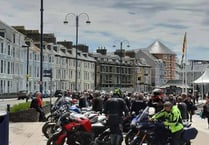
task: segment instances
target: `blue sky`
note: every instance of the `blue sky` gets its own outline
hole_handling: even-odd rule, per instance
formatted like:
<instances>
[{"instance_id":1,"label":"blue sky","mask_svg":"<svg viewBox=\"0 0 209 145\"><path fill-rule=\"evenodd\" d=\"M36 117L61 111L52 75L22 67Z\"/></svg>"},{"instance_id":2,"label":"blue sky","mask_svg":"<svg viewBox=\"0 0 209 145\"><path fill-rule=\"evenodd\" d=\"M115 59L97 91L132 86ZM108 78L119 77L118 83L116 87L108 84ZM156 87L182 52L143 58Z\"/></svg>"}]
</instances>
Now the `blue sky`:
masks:
<instances>
[{"instance_id":1,"label":"blue sky","mask_svg":"<svg viewBox=\"0 0 209 145\"><path fill-rule=\"evenodd\" d=\"M67 40L75 41L75 17L68 17L69 24L64 26L63 22L66 14L71 12L77 15L84 12L88 14L91 22L90 26L85 24L86 18L85 16L79 17L79 43L89 45L91 51L95 51L99 47L106 47L109 51L114 51L113 45L119 46L119 41L128 40L131 47L126 49L145 48L155 41L158 40L177 53L178 58L181 58L181 53L184 34L187 31L187 59L209 59L209 0L177 0L173 1L167 0L92 0L44 0L44 32L49 33L54 33L58 41ZM1 11L0 16L0 20L10 25L24 25L26 29L40 29L40 0L36 1L32 0L1 0L0 5Z\"/></svg>"}]
</instances>

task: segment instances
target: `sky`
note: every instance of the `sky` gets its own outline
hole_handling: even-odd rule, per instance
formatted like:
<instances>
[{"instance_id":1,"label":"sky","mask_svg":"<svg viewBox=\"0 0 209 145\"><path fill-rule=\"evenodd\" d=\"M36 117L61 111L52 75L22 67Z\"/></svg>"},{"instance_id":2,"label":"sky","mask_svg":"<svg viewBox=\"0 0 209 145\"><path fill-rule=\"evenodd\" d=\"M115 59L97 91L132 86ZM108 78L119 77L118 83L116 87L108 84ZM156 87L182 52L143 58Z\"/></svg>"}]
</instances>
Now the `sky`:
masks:
<instances>
[{"instance_id":1,"label":"sky","mask_svg":"<svg viewBox=\"0 0 209 145\"><path fill-rule=\"evenodd\" d=\"M44 0L43 25L43 29L44 33L54 33L58 41L62 41L66 40L75 42L75 32L76 28L75 23L76 21L75 16L79 16L78 43L88 45L91 52L100 47L108 49L108 51L114 51L115 49L120 47L120 42L123 42L123 48L127 50L132 49L145 48L152 44L156 40L160 41L169 48L176 53L178 58L181 59L184 34L187 31L187 46L186 44L187 59L200 59L209 60L209 0L148 0L71 0ZM40 4L41 0L1 0L0 5L1 11L0 16L0 20L11 26L16 25L24 25L26 29L35 29L40 30ZM67 14L70 14L66 18L70 22L66 25L62 24ZM89 16L90 24L85 23ZM126 47L129 43L130 47ZM114 44L116 47L112 47ZM73 13L74 15L68 13Z\"/></svg>"}]
</instances>

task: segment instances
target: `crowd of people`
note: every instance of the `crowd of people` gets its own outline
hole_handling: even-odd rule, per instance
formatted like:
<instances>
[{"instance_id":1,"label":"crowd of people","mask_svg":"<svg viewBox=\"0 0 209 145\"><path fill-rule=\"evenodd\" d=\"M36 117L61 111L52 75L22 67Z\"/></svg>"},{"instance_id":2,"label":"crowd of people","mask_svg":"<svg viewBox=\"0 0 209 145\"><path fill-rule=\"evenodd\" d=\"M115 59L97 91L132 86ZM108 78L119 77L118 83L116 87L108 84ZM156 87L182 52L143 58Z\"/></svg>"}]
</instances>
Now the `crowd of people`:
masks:
<instances>
[{"instance_id":1,"label":"crowd of people","mask_svg":"<svg viewBox=\"0 0 209 145\"><path fill-rule=\"evenodd\" d=\"M97 90L92 92L86 91L79 93L65 93L65 95L77 100L78 100L78 106L81 108L88 107L92 107L93 111L104 113L108 118L108 124L110 128L111 134L111 145L121 145L123 139L122 132L122 120L126 117L130 116L130 114L134 112L137 115L139 111L144 109L148 106L155 108L155 115L149 120L151 121L163 116L167 119L164 123L165 126L169 126L170 131L173 135L173 141L172 145L179 145L178 140L179 136L183 129L183 121L193 122L192 117L197 109L191 95L183 94L178 96L171 94L164 94L161 89L155 89L149 94L145 94L140 92L136 92L132 93L123 92L119 89L116 89L110 92L100 91ZM209 100L208 98L203 108L203 113L202 115L204 118L208 118L208 126L209 124ZM43 120L44 116L41 111L42 105L40 99L40 92L36 96L38 106L39 107L35 106L41 115L39 120Z\"/></svg>"},{"instance_id":2,"label":"crowd of people","mask_svg":"<svg viewBox=\"0 0 209 145\"><path fill-rule=\"evenodd\" d=\"M79 107L87 107L92 106L93 111L98 111L106 114L111 133L111 145L121 145L123 139L122 134L122 122L123 118L129 116L133 111L137 115L139 111L145 109L147 106L154 107L156 115L149 120L153 120L163 116L167 119L164 123L165 126L169 126L170 132L172 133L173 141L172 145L179 145L178 138L180 138L180 134L182 133L183 127L183 121L192 122L192 117L197 109L194 103L191 95L183 94L176 96L172 94L165 95L161 89L155 89L149 94L145 94L140 92L136 92L132 93L123 92L122 93L120 89L116 89L112 92L107 93L105 92L95 91L92 93L85 91L78 97L79 101ZM209 108L209 101L208 103L208 110Z\"/></svg>"}]
</instances>

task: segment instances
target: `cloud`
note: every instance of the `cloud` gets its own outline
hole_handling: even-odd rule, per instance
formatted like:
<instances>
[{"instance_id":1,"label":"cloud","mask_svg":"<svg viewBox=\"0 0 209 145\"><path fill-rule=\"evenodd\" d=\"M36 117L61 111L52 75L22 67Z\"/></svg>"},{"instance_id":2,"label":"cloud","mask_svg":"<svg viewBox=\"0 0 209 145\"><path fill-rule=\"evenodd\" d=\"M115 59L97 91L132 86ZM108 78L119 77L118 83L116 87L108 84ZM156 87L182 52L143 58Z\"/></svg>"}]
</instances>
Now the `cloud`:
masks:
<instances>
[{"instance_id":1,"label":"cloud","mask_svg":"<svg viewBox=\"0 0 209 145\"><path fill-rule=\"evenodd\" d=\"M106 46L109 50L113 50L112 45L115 40L129 40L131 47L130 49L140 48L144 48L150 45L153 41L158 40L162 41L167 46L170 48L180 56L184 32L188 33L188 57L195 58L202 58L205 54L204 58L208 57L206 53L200 54L199 47L203 52L207 52L207 48L209 48L209 44L208 40L209 34L209 26L208 28L209 20L209 0L178 0L174 1L156 0L149 1L147 0L104 0L64 0L60 1L54 0L44 0L44 32L50 33L54 33L58 40L68 40L75 41L75 17L69 17L69 25L64 25L63 22L66 14L72 12L77 15L83 12L88 13L90 19L92 23L88 25L85 24L86 19L85 15L79 18L79 43L89 44L90 50L94 50L99 46ZM10 0L0 0L1 12L0 14L1 20L9 25L25 25L26 29L40 29L40 1Z\"/></svg>"}]
</instances>

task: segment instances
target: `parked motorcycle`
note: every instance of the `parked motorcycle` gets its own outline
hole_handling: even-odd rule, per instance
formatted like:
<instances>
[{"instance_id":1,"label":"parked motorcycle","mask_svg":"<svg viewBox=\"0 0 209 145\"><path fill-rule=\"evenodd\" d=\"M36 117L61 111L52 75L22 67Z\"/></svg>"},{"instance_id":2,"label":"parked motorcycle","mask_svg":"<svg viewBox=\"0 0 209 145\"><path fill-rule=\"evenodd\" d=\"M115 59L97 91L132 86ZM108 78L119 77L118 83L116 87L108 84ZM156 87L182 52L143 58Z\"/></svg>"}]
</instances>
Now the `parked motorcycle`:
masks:
<instances>
[{"instance_id":1,"label":"parked motorcycle","mask_svg":"<svg viewBox=\"0 0 209 145\"><path fill-rule=\"evenodd\" d=\"M108 145L110 142L109 136L110 136L109 132L105 130L107 129L106 125L99 122L92 124L88 118L81 114L75 113L66 113L65 116L64 114L60 120L61 122L61 128L47 140L47 145L62 145L66 142L69 145L91 145L96 144L96 141L100 140L103 144L107 144ZM97 139L97 140L95 139L96 137Z\"/></svg>"},{"instance_id":2,"label":"parked motorcycle","mask_svg":"<svg viewBox=\"0 0 209 145\"><path fill-rule=\"evenodd\" d=\"M156 145L156 140L159 140L159 136L160 136L161 145L170 145L172 137L170 132L169 129L166 129L163 124L159 121L154 122L150 122L148 121L149 115L148 111L149 107L147 107L140 116L137 121L137 124L136 129L137 127L137 132L132 139L132 140L130 143L130 145L141 145L145 143L148 145ZM182 145L191 145L190 140L195 138L197 134L197 130L195 128L191 127L185 127L183 132L181 141ZM160 133L162 135L159 135Z\"/></svg>"},{"instance_id":3,"label":"parked motorcycle","mask_svg":"<svg viewBox=\"0 0 209 145\"><path fill-rule=\"evenodd\" d=\"M75 112L80 113L80 112L79 108L74 105L66 108L65 104L64 106L60 106L60 108L59 108L53 112L53 113L49 115L50 117L49 121L45 122L45 123L42 127L42 132L46 138L49 138L52 134L56 132L56 131L60 126L60 122L59 118L60 119L62 114L66 112Z\"/></svg>"}]
</instances>

